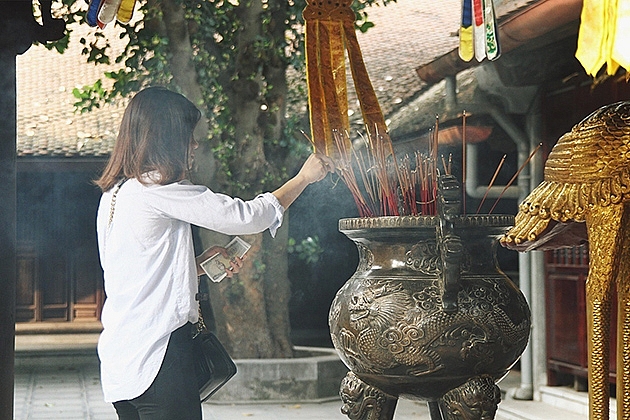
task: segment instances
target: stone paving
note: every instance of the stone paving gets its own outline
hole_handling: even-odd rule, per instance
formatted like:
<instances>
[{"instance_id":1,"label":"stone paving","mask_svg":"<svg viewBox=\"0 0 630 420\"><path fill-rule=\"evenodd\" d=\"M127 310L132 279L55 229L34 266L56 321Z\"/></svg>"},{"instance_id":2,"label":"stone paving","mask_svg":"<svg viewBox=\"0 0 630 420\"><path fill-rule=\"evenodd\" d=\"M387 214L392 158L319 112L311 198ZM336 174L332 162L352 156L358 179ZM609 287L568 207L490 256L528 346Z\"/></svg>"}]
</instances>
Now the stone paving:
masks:
<instances>
[{"instance_id":1,"label":"stone paving","mask_svg":"<svg viewBox=\"0 0 630 420\"><path fill-rule=\"evenodd\" d=\"M16 366L15 379L14 420L116 420L117 416L111 404L104 402L100 382L95 346L97 334L43 335L27 335L16 336ZM334 398L327 402L303 403L261 403L221 404L211 401L203 405L204 420L231 420L250 417L255 420L348 420L340 411L341 403L339 399ZM585 407L586 393L577 393L562 387L554 387L553 392L568 394L553 402L517 401L506 397L501 403L495 420L584 420L588 418L587 414L576 414L575 409L568 409L567 402L580 400L577 407ZM393 420L430 420L426 403L400 399ZM511 374L500 383L504 391L518 385L520 378Z\"/></svg>"},{"instance_id":2,"label":"stone paving","mask_svg":"<svg viewBox=\"0 0 630 420\"><path fill-rule=\"evenodd\" d=\"M14 411L16 420L80 420L109 420L116 419L116 415L112 405L104 402L97 366L85 366L81 368L40 367L34 368L21 368L16 370L15 383Z\"/></svg>"},{"instance_id":3,"label":"stone paving","mask_svg":"<svg viewBox=\"0 0 630 420\"><path fill-rule=\"evenodd\" d=\"M28 367L21 366L16 369L15 384L15 420L117 420L113 406L104 402L100 384L97 365L81 364L76 367L39 365ZM318 403L283 403L225 404L209 403L203 404L203 420L231 420L243 418L258 420L348 420L340 411L341 402L335 399L330 401ZM587 416L574 413L545 403L505 399L500 405L496 420L585 420ZM399 403L393 420L430 420L425 403L401 399Z\"/></svg>"},{"instance_id":4,"label":"stone paving","mask_svg":"<svg viewBox=\"0 0 630 420\"><path fill-rule=\"evenodd\" d=\"M15 420L116 420L116 414L111 404L104 402L99 379L98 367L85 365L77 368L51 367L20 368L16 371L15 386ZM341 402L336 400L319 403L289 404L203 404L203 420L231 420L245 417L260 420L294 420L348 419L340 412ZM401 400L394 420L430 420L424 403Z\"/></svg>"}]
</instances>

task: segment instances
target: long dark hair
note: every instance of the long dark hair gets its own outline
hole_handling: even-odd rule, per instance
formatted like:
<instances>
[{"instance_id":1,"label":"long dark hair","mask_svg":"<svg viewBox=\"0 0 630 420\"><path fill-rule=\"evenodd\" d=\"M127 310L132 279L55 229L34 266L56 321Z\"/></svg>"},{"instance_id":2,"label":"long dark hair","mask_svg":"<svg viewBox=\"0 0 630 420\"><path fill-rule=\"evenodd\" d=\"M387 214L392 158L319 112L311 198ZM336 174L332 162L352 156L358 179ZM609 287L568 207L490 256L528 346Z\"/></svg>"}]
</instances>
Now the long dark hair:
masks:
<instances>
[{"instance_id":1,"label":"long dark hair","mask_svg":"<svg viewBox=\"0 0 630 420\"><path fill-rule=\"evenodd\" d=\"M94 182L104 191L108 191L122 178L135 178L142 181L141 175L154 171L159 172L159 178L153 181L164 185L182 180L186 175L188 168L188 152L194 129L202 115L195 105L182 95L161 87L149 87L137 93L130 101L124 113L116 143L113 151L101 177Z\"/></svg>"}]
</instances>

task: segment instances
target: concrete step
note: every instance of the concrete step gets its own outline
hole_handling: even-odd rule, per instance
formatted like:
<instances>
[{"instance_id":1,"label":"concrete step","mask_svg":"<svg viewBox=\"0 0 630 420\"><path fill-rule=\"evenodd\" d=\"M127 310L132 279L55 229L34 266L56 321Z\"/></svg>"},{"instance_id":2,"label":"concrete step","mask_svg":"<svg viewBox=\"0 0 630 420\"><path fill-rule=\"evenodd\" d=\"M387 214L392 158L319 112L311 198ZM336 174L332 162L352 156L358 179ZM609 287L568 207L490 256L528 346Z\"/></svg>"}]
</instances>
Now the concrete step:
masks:
<instances>
[{"instance_id":1,"label":"concrete step","mask_svg":"<svg viewBox=\"0 0 630 420\"><path fill-rule=\"evenodd\" d=\"M98 360L96 349L99 333L76 333L74 334L21 334L15 336L15 369L19 369L35 367L62 367L67 366L90 365L98 366Z\"/></svg>"},{"instance_id":2,"label":"concrete step","mask_svg":"<svg viewBox=\"0 0 630 420\"><path fill-rule=\"evenodd\" d=\"M88 334L92 333L99 334L103 329L101 321L77 321L75 322L20 322L15 325L16 336L22 335L45 334L73 334L77 333Z\"/></svg>"}]
</instances>

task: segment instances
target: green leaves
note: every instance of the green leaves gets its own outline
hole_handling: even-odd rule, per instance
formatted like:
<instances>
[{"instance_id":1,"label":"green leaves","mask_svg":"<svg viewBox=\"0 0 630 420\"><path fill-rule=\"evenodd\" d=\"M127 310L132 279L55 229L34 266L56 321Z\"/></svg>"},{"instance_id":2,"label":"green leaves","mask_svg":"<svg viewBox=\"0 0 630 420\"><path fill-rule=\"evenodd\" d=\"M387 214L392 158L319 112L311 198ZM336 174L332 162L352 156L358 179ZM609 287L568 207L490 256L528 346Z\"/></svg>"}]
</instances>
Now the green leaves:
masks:
<instances>
[{"instance_id":1,"label":"green leaves","mask_svg":"<svg viewBox=\"0 0 630 420\"><path fill-rule=\"evenodd\" d=\"M357 17L355 23L355 25L360 32L364 33L366 32L371 28L375 26L374 23L368 20L368 15L365 11L361 11L356 13Z\"/></svg>"},{"instance_id":2,"label":"green leaves","mask_svg":"<svg viewBox=\"0 0 630 420\"><path fill-rule=\"evenodd\" d=\"M75 104L75 109L81 113L89 112L94 108L100 108L101 104L107 96L107 92L103 88L101 78L92 85L87 85L81 88L74 88L72 91L73 96L79 100Z\"/></svg>"},{"instance_id":3,"label":"green leaves","mask_svg":"<svg viewBox=\"0 0 630 420\"><path fill-rule=\"evenodd\" d=\"M298 242L293 238L289 238L288 241L287 251L291 254L296 254L297 257L308 264L314 264L318 261L323 251L317 236L310 236Z\"/></svg>"},{"instance_id":4,"label":"green leaves","mask_svg":"<svg viewBox=\"0 0 630 420\"><path fill-rule=\"evenodd\" d=\"M81 38L79 42L85 46L82 51L82 55L86 55L89 57L87 59L88 63L103 64L110 64L110 58L108 54L108 48L110 48L109 42L107 42L103 34L97 31L94 35L94 40L88 43L87 38ZM99 43L100 40L105 40L105 44Z\"/></svg>"},{"instance_id":5,"label":"green leaves","mask_svg":"<svg viewBox=\"0 0 630 420\"><path fill-rule=\"evenodd\" d=\"M83 113L135 92L148 85L162 85L181 91L182 86L176 86L173 77L173 55L164 22L165 2L183 7L186 26L182 32L187 34L192 51L193 78L200 87L202 98L200 105L208 124L208 140L226 184L217 186L229 193L255 194L254 188L271 188L285 180L310 151L310 146L299 130L309 131L306 110L307 96L304 71L304 45L302 12L306 4L305 0L265 0L259 6L261 11L252 22L245 21L249 5L243 2L222 0L148 0L140 3L135 15L143 17L125 25L115 24L120 31L117 36L126 43L118 54L111 48L113 28L103 31L95 30L80 40L87 61L96 64L115 64L123 67L103 73L104 79L73 90L76 111ZM242 165L241 147L246 136L259 137L263 143L264 156L260 157L266 174L256 181L256 186L240 177L241 173L235 169ZM386 4L394 0L355 0L352 6L357 14L357 28L364 32L375 25L368 20L367 7L373 4ZM66 22L84 22L87 4L70 0L62 0ZM239 125L244 119L255 120L257 124L250 133L240 134ZM64 52L73 33L54 45L57 51ZM258 115L242 117L247 111Z\"/></svg>"}]
</instances>

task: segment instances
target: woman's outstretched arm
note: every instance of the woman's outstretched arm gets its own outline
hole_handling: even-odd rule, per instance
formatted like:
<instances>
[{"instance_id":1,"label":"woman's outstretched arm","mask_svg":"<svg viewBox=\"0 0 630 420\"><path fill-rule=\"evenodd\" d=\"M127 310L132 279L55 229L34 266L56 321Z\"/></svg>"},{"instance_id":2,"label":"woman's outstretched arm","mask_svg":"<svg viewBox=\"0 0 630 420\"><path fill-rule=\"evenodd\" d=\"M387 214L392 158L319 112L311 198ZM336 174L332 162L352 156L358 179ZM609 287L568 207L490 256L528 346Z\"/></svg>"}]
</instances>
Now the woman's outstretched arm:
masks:
<instances>
[{"instance_id":1,"label":"woman's outstretched arm","mask_svg":"<svg viewBox=\"0 0 630 420\"><path fill-rule=\"evenodd\" d=\"M286 210L304 190L309 184L322 180L330 172L334 172L335 168L332 159L322 154L311 154L305 162L296 176L292 178L272 193Z\"/></svg>"}]
</instances>

